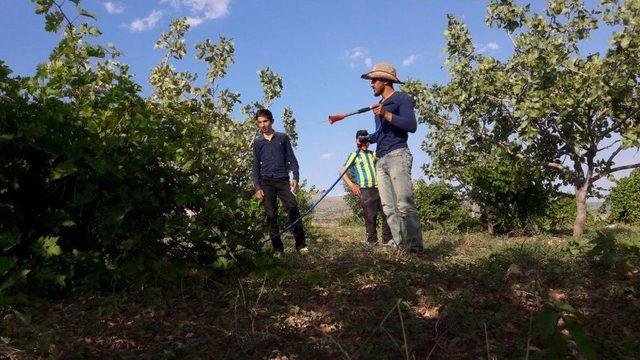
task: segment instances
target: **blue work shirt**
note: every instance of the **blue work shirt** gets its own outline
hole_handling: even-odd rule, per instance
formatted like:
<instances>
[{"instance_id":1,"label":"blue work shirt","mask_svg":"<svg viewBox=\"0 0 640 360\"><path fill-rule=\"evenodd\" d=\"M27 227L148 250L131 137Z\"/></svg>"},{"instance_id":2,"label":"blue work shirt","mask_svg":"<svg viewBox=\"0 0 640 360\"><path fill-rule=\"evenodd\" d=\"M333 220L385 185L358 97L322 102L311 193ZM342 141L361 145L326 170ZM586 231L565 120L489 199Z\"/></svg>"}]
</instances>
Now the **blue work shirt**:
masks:
<instances>
[{"instance_id":1,"label":"blue work shirt","mask_svg":"<svg viewBox=\"0 0 640 360\"><path fill-rule=\"evenodd\" d=\"M265 139L263 134L253 142L253 153L254 157L252 179L256 189L260 189L260 179L269 178L288 178L290 170L293 174L293 180L299 180L299 166L293 151L289 137L285 133L274 132L273 137L269 140Z\"/></svg>"},{"instance_id":2,"label":"blue work shirt","mask_svg":"<svg viewBox=\"0 0 640 360\"><path fill-rule=\"evenodd\" d=\"M409 132L414 133L417 129L417 123L414 111L414 100L406 93L396 91L381 102L388 103L394 102L392 104L383 106L386 110L392 113L392 121L390 122L378 116L375 116L375 122L377 131L369 135L368 139L370 143L377 143L376 152L377 158L381 158L390 152L397 149L408 147L407 141Z\"/></svg>"}]
</instances>

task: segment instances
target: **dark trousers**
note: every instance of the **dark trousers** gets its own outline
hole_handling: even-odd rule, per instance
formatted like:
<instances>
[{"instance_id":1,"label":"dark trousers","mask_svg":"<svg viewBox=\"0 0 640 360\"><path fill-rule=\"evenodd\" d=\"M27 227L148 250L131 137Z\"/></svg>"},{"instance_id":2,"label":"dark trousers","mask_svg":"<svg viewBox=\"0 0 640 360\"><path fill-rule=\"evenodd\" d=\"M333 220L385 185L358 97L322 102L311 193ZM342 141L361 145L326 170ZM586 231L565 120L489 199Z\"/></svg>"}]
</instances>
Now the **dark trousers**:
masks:
<instances>
[{"instance_id":1,"label":"dark trousers","mask_svg":"<svg viewBox=\"0 0 640 360\"><path fill-rule=\"evenodd\" d=\"M264 194L264 199L263 204L270 230L270 235L272 238L272 243L275 250L282 252L284 247L280 236L275 236L280 232L278 224L277 199L279 197L287 213L291 224L300 217L300 213L297 204L296 200L290 189L289 178L281 178L277 179L262 179L260 184ZM296 250L305 246L305 236L301 219L293 227L293 232L296 244Z\"/></svg>"},{"instance_id":2,"label":"dark trousers","mask_svg":"<svg viewBox=\"0 0 640 360\"><path fill-rule=\"evenodd\" d=\"M372 244L377 243L377 217L379 212L382 216L382 239L383 243L389 242L392 238L392 234L387 222L386 217L383 211L380 196L377 188L361 188L360 203L363 209L364 214L365 226L367 234L367 242Z\"/></svg>"}]
</instances>

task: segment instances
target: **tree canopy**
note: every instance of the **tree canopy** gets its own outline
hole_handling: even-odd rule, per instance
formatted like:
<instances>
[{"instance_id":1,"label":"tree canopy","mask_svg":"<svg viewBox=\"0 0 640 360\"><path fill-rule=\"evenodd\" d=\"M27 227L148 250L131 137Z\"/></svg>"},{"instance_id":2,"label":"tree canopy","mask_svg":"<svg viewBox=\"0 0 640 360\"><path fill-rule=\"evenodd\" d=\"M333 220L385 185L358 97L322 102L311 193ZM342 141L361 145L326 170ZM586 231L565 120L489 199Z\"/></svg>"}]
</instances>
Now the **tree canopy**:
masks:
<instances>
[{"instance_id":1,"label":"tree canopy","mask_svg":"<svg viewBox=\"0 0 640 360\"><path fill-rule=\"evenodd\" d=\"M427 86L416 81L408 83L405 88L417 99L417 110L422 121L427 123L434 129L423 145L433 160L426 170L446 179L455 179L457 166L474 162L478 153L489 153L495 148L514 158L523 160L528 166L552 170L555 179L575 187L577 211L573 232L580 236L584 231L586 215L586 198L594 189L595 182L618 171L640 167L640 163L617 164L616 157L622 150L640 146L639 105L640 55L640 1L605 0L597 8L588 8L582 0L566 0L548 1L546 9L540 13L532 13L530 5L522 6L512 0L491 0L488 8L487 25L504 30L513 41L514 52L505 62L479 53L466 26L450 14L445 34L447 59L445 63L450 75L450 82ZM613 31L609 49L604 53L581 54L580 45L589 38L591 32L601 26L610 27Z\"/></svg>"}]
</instances>

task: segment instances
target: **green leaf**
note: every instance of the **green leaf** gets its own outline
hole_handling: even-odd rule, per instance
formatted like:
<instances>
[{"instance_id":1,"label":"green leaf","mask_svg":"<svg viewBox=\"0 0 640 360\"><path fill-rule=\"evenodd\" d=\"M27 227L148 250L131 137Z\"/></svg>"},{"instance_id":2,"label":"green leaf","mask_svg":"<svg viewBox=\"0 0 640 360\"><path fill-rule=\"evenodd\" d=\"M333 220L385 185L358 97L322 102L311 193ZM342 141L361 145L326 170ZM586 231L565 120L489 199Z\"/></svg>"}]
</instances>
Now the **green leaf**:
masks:
<instances>
[{"instance_id":1,"label":"green leaf","mask_svg":"<svg viewBox=\"0 0 640 360\"><path fill-rule=\"evenodd\" d=\"M231 259L226 256L222 255L219 255L212 265L212 268L218 270L227 270L231 268L236 265L236 261L235 259Z\"/></svg>"},{"instance_id":2,"label":"green leaf","mask_svg":"<svg viewBox=\"0 0 640 360\"><path fill-rule=\"evenodd\" d=\"M101 32L98 28L94 27L89 27L88 32L88 33L94 36L100 36L102 34Z\"/></svg>"},{"instance_id":3,"label":"green leaf","mask_svg":"<svg viewBox=\"0 0 640 360\"><path fill-rule=\"evenodd\" d=\"M61 24L64 19L64 15L59 11L56 11L52 13L47 13L45 16L45 30L49 32L56 32L58 31Z\"/></svg>"},{"instance_id":4,"label":"green leaf","mask_svg":"<svg viewBox=\"0 0 640 360\"><path fill-rule=\"evenodd\" d=\"M590 339L586 335L581 325L576 321L569 321L567 324L567 328L575 341L579 351L582 356L586 359L597 359L597 355L592 343Z\"/></svg>"},{"instance_id":5,"label":"green leaf","mask_svg":"<svg viewBox=\"0 0 640 360\"><path fill-rule=\"evenodd\" d=\"M577 312L577 310L573 307L571 305L564 303L562 303L555 306L558 311L562 311L574 314L578 313Z\"/></svg>"},{"instance_id":6,"label":"green leaf","mask_svg":"<svg viewBox=\"0 0 640 360\"><path fill-rule=\"evenodd\" d=\"M31 270L25 269L24 269L17 272L14 272L10 274L9 278L4 281L0 287L0 291L4 290L11 287L20 281L23 280L30 271Z\"/></svg>"},{"instance_id":7,"label":"green leaf","mask_svg":"<svg viewBox=\"0 0 640 360\"><path fill-rule=\"evenodd\" d=\"M60 97L62 94L61 90L49 87L45 88L45 95L48 96Z\"/></svg>"},{"instance_id":8,"label":"green leaf","mask_svg":"<svg viewBox=\"0 0 640 360\"><path fill-rule=\"evenodd\" d=\"M552 309L545 308L541 314L539 314L536 320L536 323L541 332L545 336L549 336L555 332L558 315L554 312L550 310Z\"/></svg>"},{"instance_id":9,"label":"green leaf","mask_svg":"<svg viewBox=\"0 0 640 360\"><path fill-rule=\"evenodd\" d=\"M41 248L41 255L46 258L50 258L51 257L60 255L63 252L57 243L59 237L53 237L50 236L46 237L42 237L37 240Z\"/></svg>"},{"instance_id":10,"label":"green leaf","mask_svg":"<svg viewBox=\"0 0 640 360\"><path fill-rule=\"evenodd\" d=\"M120 244L120 248L122 248L124 250L128 250L132 248L136 243L136 240L134 239L129 239L122 241Z\"/></svg>"},{"instance_id":11,"label":"green leaf","mask_svg":"<svg viewBox=\"0 0 640 360\"><path fill-rule=\"evenodd\" d=\"M97 19L96 16L90 13L84 9L78 6L77 8L78 14L82 16L89 17L95 20Z\"/></svg>"},{"instance_id":12,"label":"green leaf","mask_svg":"<svg viewBox=\"0 0 640 360\"><path fill-rule=\"evenodd\" d=\"M0 144L5 142L10 141L14 139L14 136L10 134L4 134L0 135Z\"/></svg>"},{"instance_id":13,"label":"green leaf","mask_svg":"<svg viewBox=\"0 0 640 360\"><path fill-rule=\"evenodd\" d=\"M77 224L72 220L67 220L65 221L60 225L63 227L71 227Z\"/></svg>"},{"instance_id":14,"label":"green leaf","mask_svg":"<svg viewBox=\"0 0 640 360\"><path fill-rule=\"evenodd\" d=\"M621 39L620 44L620 46L624 49L626 49L628 46L631 40L629 36L625 36L625 37Z\"/></svg>"},{"instance_id":15,"label":"green leaf","mask_svg":"<svg viewBox=\"0 0 640 360\"><path fill-rule=\"evenodd\" d=\"M36 7L35 13L39 15L48 12L51 7L53 4L53 2L49 1L50 2L42 3L38 4L37 9Z\"/></svg>"},{"instance_id":16,"label":"green leaf","mask_svg":"<svg viewBox=\"0 0 640 360\"><path fill-rule=\"evenodd\" d=\"M14 267L15 261L13 258L7 257L0 257L0 277L4 276L10 270Z\"/></svg>"},{"instance_id":17,"label":"green leaf","mask_svg":"<svg viewBox=\"0 0 640 360\"><path fill-rule=\"evenodd\" d=\"M52 180L57 180L64 177L72 174L76 172L78 170L77 169L72 161L65 161L57 166L53 169L51 174L52 178Z\"/></svg>"},{"instance_id":18,"label":"green leaf","mask_svg":"<svg viewBox=\"0 0 640 360\"><path fill-rule=\"evenodd\" d=\"M10 249L21 242L21 235L19 230L16 227L7 231L0 232L0 249L6 251Z\"/></svg>"},{"instance_id":19,"label":"green leaf","mask_svg":"<svg viewBox=\"0 0 640 360\"><path fill-rule=\"evenodd\" d=\"M87 55L93 57L104 58L105 56L105 49L100 46L92 46L87 48Z\"/></svg>"}]
</instances>

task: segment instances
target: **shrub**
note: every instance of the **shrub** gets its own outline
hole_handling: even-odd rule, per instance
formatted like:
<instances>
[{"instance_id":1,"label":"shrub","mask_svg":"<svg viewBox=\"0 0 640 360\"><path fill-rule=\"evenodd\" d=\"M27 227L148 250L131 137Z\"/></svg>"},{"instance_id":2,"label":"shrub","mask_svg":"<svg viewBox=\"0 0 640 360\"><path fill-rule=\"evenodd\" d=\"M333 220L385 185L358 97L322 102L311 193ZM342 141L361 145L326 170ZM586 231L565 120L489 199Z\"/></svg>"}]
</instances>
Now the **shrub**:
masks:
<instances>
[{"instance_id":1,"label":"shrub","mask_svg":"<svg viewBox=\"0 0 640 360\"><path fill-rule=\"evenodd\" d=\"M414 193L415 193L415 202L421 223L427 228L441 228L462 230L471 226L474 222L470 215L470 210L467 206L463 204L463 199L453 186L442 181L428 184L421 179L416 182Z\"/></svg>"},{"instance_id":2,"label":"shrub","mask_svg":"<svg viewBox=\"0 0 640 360\"><path fill-rule=\"evenodd\" d=\"M605 203L610 209L609 221L614 222L621 222L631 224L640 224L640 170L636 169L627 177L620 179L617 184L611 191Z\"/></svg>"},{"instance_id":3,"label":"shrub","mask_svg":"<svg viewBox=\"0 0 640 360\"><path fill-rule=\"evenodd\" d=\"M141 86L132 81L128 65L117 62L118 49L91 44L86 38L100 35L98 28L87 25L61 24L65 17L52 1L41 1L36 12L46 14L48 31L62 30L63 36L47 62L40 65L33 78L12 78L8 67L0 61L0 245L0 289L6 302L17 301L20 289L48 291L91 279L98 281L146 281L149 274L163 275L185 263L209 267L241 246L255 248L268 230L262 223L263 213L256 199L250 177L252 157L250 144L257 132L252 115L256 108L269 106L282 90L282 79L267 68L258 73L264 90L264 98L244 107L245 120L232 119L230 114L239 101L239 94L213 85L215 80L225 76L227 67L233 62L234 44L222 36L217 44L208 40L196 45L196 57L206 63L208 70L201 87L194 86L195 74L176 71L171 62L186 55L184 36L189 27L185 19L174 20L168 32L163 34L155 46L165 52L159 65L153 69L150 80L154 93L148 99L141 95ZM293 114L287 110L287 131L295 134ZM78 8L79 16L93 16ZM302 190L298 197L309 196L309 192Z\"/></svg>"}]
</instances>

